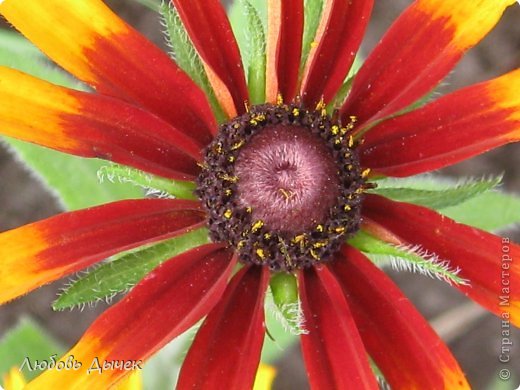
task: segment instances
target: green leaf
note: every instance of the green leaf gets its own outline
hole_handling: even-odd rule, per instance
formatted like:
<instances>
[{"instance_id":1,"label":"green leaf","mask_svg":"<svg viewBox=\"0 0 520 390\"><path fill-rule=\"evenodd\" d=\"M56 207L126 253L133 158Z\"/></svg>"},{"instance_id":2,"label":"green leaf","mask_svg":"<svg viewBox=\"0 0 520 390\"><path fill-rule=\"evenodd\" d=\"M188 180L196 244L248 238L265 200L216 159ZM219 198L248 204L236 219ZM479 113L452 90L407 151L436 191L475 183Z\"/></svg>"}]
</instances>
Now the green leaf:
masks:
<instances>
[{"instance_id":1,"label":"green leaf","mask_svg":"<svg viewBox=\"0 0 520 390\"><path fill-rule=\"evenodd\" d=\"M304 19L304 29L302 47L302 57L300 67L300 74L302 74L304 69L311 49L314 43L315 38L317 30L319 26L323 10L323 0L305 0Z\"/></svg>"},{"instance_id":2,"label":"green leaf","mask_svg":"<svg viewBox=\"0 0 520 390\"><path fill-rule=\"evenodd\" d=\"M146 195L172 196L176 198L187 199L196 199L194 192L196 186L194 182L186 181L177 181L157 176L129 167L116 164L102 166L97 173L99 181L103 183L106 180L111 183L119 182L120 183L131 183L146 190Z\"/></svg>"},{"instance_id":3,"label":"green leaf","mask_svg":"<svg viewBox=\"0 0 520 390\"><path fill-rule=\"evenodd\" d=\"M267 308L272 311L273 314L286 330L297 335L305 333L304 329L302 328L303 322L303 315L298 295L298 290L296 278L291 274L285 272L281 272L272 276L270 282L270 290L272 294L272 302L274 302L275 307L267 305ZM271 300L266 301L271 303Z\"/></svg>"},{"instance_id":4,"label":"green leaf","mask_svg":"<svg viewBox=\"0 0 520 390\"><path fill-rule=\"evenodd\" d=\"M266 308L265 313L266 328L269 336L265 338L261 358L262 362L267 363L273 363L289 348L296 343L299 339L298 335L289 328L283 320L284 317L279 312L275 303L274 303L272 294L270 292L266 294L265 304Z\"/></svg>"},{"instance_id":5,"label":"green leaf","mask_svg":"<svg viewBox=\"0 0 520 390\"><path fill-rule=\"evenodd\" d=\"M187 73L190 77L198 86L202 88L208 98L214 114L219 123L225 122L227 118L217 100L213 89L211 86L202 62L196 50L193 45L176 9L172 5L169 1L161 3L160 11L167 36L168 43L172 50L172 54L178 66Z\"/></svg>"},{"instance_id":6,"label":"green leaf","mask_svg":"<svg viewBox=\"0 0 520 390\"><path fill-rule=\"evenodd\" d=\"M61 310L75 306L93 303L100 300L109 299L118 293L125 291L132 287L157 266L167 260L190 249L208 243L208 233L206 229L199 229L189 233L157 244L115 256L70 284L53 304L53 310Z\"/></svg>"},{"instance_id":7,"label":"green leaf","mask_svg":"<svg viewBox=\"0 0 520 390\"><path fill-rule=\"evenodd\" d=\"M40 370L34 370L34 364L36 360L40 361L44 360L51 362L50 357L56 354L56 361L62 354L65 350L39 326L29 319L23 317L16 327L7 332L0 341L0 378L13 367L20 367L24 365L22 372L25 378L29 380L40 374ZM33 369L29 369L28 362ZM26 364L23 363L27 359Z\"/></svg>"},{"instance_id":8,"label":"green leaf","mask_svg":"<svg viewBox=\"0 0 520 390\"><path fill-rule=\"evenodd\" d=\"M370 192L395 200L416 204L435 209L439 209L452 206L459 204L494 188L500 184L502 177L495 177L497 178L483 179L457 184L447 188L444 186L438 186L441 187L432 190L402 187L386 187L385 182L377 181L378 187L374 189L370 190Z\"/></svg>"},{"instance_id":9,"label":"green leaf","mask_svg":"<svg viewBox=\"0 0 520 390\"><path fill-rule=\"evenodd\" d=\"M252 58L251 53L251 46L248 38L249 20L247 16L247 11L245 8L245 2L241 0L233 0L228 11L228 15L236 39L239 46L245 69L249 69L249 60ZM267 15L266 0L248 0L249 4L255 9L264 27L263 31L266 31L267 19Z\"/></svg>"},{"instance_id":10,"label":"green leaf","mask_svg":"<svg viewBox=\"0 0 520 390\"><path fill-rule=\"evenodd\" d=\"M500 181L501 176L496 178L475 180L467 180L461 183L451 179L429 174L399 179L395 178L384 178L375 181L378 186L374 192L387 196L395 196L394 199L420 203L436 209L441 213L459 222L489 231L495 231L512 227L520 222L520 197L493 190ZM431 200L425 199L411 199L412 195L417 195L422 193L429 195L436 194ZM396 196L390 193L395 189L406 190L402 191L402 195ZM407 191L411 189L418 192ZM405 196L410 198L404 200ZM441 196L446 197L444 201ZM388 190L392 190L385 194Z\"/></svg>"},{"instance_id":11,"label":"green leaf","mask_svg":"<svg viewBox=\"0 0 520 390\"><path fill-rule=\"evenodd\" d=\"M379 240L363 231L359 231L355 236L348 241L349 244L363 252L375 263L381 266L389 264L395 269L399 271L403 270L413 272L432 277L445 281L450 284L467 284L466 280L458 276L459 268L454 269L450 267L449 261L437 258L434 254L428 253L418 246L404 247L398 247Z\"/></svg>"},{"instance_id":12,"label":"green leaf","mask_svg":"<svg viewBox=\"0 0 520 390\"><path fill-rule=\"evenodd\" d=\"M132 186L117 183L111 183L99 184L96 173L107 162L96 159L85 159L69 155L28 143L5 137L14 153L25 163L35 171L37 175L59 199L67 209L72 210L80 209L119 200L123 199L142 198L144 192Z\"/></svg>"},{"instance_id":13,"label":"green leaf","mask_svg":"<svg viewBox=\"0 0 520 390\"><path fill-rule=\"evenodd\" d=\"M459 222L488 231L495 231L510 228L520 223L520 197L513 195L494 191L490 191L456 206L445 208L440 210L441 213Z\"/></svg>"},{"instance_id":14,"label":"green leaf","mask_svg":"<svg viewBox=\"0 0 520 390\"><path fill-rule=\"evenodd\" d=\"M242 0L244 8L246 12L247 24L247 36L250 48L249 53L250 57L248 61L248 87L250 95L251 105L260 104L265 102L266 70L266 40L263 25L259 15L254 6L247 0Z\"/></svg>"},{"instance_id":15,"label":"green leaf","mask_svg":"<svg viewBox=\"0 0 520 390\"><path fill-rule=\"evenodd\" d=\"M140 4L146 7L152 11L156 12L160 12L161 4L161 0L134 0L135 2Z\"/></svg>"},{"instance_id":16,"label":"green leaf","mask_svg":"<svg viewBox=\"0 0 520 390\"><path fill-rule=\"evenodd\" d=\"M59 85L77 89L86 89L82 84L61 70L52 65L46 58L44 54L29 41L19 34L12 32L0 29L0 65L16 69L50 82Z\"/></svg>"}]
</instances>

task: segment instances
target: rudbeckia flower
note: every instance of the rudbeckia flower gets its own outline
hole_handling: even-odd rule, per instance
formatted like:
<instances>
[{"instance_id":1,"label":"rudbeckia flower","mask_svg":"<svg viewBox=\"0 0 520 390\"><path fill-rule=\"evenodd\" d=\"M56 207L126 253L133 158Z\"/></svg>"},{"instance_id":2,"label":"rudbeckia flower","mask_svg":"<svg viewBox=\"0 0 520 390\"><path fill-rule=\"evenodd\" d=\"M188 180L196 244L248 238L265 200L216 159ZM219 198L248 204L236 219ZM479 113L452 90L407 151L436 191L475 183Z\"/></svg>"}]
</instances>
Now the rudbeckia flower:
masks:
<instances>
[{"instance_id":1,"label":"rudbeckia flower","mask_svg":"<svg viewBox=\"0 0 520 390\"><path fill-rule=\"evenodd\" d=\"M442 168L520 138L520 70L451 93L410 112L409 106L426 96L453 68L460 58L492 29L511 0L416 0L403 12L362 65L345 97L340 90L356 57L373 5L373 0L326 0L309 52L303 43L304 0L267 1L268 21L264 85L252 91L246 80L239 49L224 9L218 0L172 0L201 61L214 96L210 99L174 61L121 20L99 0L49 0L44 1L3 0L0 13L55 62L94 90L90 93L66 89L8 68L0 68L0 133L79 156L103 158L173 180L195 182L197 199L146 199L121 201L57 216L0 234L0 301L7 302L42 285L89 266L119 252L176 236L207 225L212 242L188 251L162 263L137 284L122 300L104 312L65 356L73 355L77 361L144 361L170 341L205 317L182 367L177 388L252 388L265 332L264 299L271 277L295 275L306 329L300 340L310 384L315 389L377 389L369 355L393 388L452 389L469 387L460 367L441 340L385 273L346 240L362 230L392 245L419 246L460 269L460 277L469 282L455 285L466 295L500 317L506 315L514 325L520 324L520 247L510 243L510 307L500 306L501 237L458 223L430 209L386 198L369 192L378 177L405 177ZM87 364L78 370L44 372L27 388L107 388L129 373L121 368L87 376ZM212 98L224 119L218 125Z\"/></svg>"}]
</instances>

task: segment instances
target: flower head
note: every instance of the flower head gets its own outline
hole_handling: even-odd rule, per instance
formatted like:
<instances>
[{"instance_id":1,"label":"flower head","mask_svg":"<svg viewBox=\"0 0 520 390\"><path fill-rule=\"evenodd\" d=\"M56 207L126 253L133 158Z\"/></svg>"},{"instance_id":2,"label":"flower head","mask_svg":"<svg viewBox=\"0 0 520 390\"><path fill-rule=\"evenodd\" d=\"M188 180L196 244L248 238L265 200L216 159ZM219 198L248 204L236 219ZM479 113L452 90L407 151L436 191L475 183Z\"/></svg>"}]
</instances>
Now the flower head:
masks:
<instances>
[{"instance_id":1,"label":"flower head","mask_svg":"<svg viewBox=\"0 0 520 390\"><path fill-rule=\"evenodd\" d=\"M449 94L408 113L406 109L427 94L447 75L464 53L486 35L512 0L443 1L417 0L399 17L353 78L345 84L374 4L372 0L326 0L312 40L306 42L303 0L268 1L265 68L247 83L240 53L223 6L216 0L176 0L172 2L200 58L208 83L204 93L177 64L117 17L100 0L29 2L6 0L0 4L0 13L57 63L96 91L81 92L59 87L8 68L0 68L0 133L84 157L99 157L173 180L196 182L196 199L147 199L123 201L65 214L0 234L2 302L8 301L41 285L87 267L110 255L208 226L212 241L168 260L149 273L126 296L97 319L68 354L80 360L142 361L206 316L180 372L178 388L250 388L254 381L264 337L264 296L270 281L282 275L295 276L305 324L300 342L312 388L378 388L367 356L371 357L393 388L469 388L463 373L445 345L388 277L347 240L363 232L387 243L405 247L419 246L461 270L457 288L498 316L505 312L498 299L501 238L456 222L425 207L394 201L369 191L380 176L404 177L444 167L520 138L520 70ZM60 384L109 387L128 372L113 369L101 375L87 375L82 371L46 372L31 384L42 389ZM511 304L507 312L513 324L520 324L520 267L511 264ZM519 258L520 247L510 244L511 258Z\"/></svg>"}]
</instances>

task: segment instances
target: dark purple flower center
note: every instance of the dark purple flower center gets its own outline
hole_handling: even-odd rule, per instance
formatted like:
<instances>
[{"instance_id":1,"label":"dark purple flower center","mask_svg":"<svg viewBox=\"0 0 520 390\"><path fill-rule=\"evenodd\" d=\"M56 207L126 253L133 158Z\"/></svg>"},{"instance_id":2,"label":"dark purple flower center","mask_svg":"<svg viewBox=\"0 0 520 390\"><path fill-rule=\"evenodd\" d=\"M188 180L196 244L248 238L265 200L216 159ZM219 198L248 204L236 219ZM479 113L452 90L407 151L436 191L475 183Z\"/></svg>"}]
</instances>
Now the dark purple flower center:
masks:
<instances>
[{"instance_id":1,"label":"dark purple flower center","mask_svg":"<svg viewBox=\"0 0 520 390\"><path fill-rule=\"evenodd\" d=\"M310 111L296 105L266 105L252 107L249 112L221 126L219 133L206 150L205 160L198 181L198 194L208 213L208 223L212 240L227 242L235 247L242 262L266 265L273 270L291 270L305 267L329 260L345 240L359 229L362 194L365 183L355 149L355 143L350 134L353 124L342 125L331 120L323 110Z\"/></svg>"},{"instance_id":2,"label":"dark purple flower center","mask_svg":"<svg viewBox=\"0 0 520 390\"><path fill-rule=\"evenodd\" d=\"M239 179L237 183L237 200L239 206L252 208L251 216L255 220L262 220L270 229L294 233L312 228L328 219L330 209L335 205L339 192L339 179L336 166L325 143L316 135L301 127L277 125L264 128L261 132L253 136L240 153L235 164L235 174Z\"/></svg>"}]
</instances>

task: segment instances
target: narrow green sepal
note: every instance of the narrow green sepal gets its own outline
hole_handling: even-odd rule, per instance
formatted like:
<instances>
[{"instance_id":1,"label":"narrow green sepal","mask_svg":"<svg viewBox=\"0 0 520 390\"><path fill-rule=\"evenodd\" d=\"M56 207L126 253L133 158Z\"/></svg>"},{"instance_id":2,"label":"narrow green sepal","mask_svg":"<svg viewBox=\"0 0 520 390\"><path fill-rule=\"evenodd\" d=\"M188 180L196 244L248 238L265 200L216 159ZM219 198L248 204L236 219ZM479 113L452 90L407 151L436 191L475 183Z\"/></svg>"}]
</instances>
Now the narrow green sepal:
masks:
<instances>
[{"instance_id":1,"label":"narrow green sepal","mask_svg":"<svg viewBox=\"0 0 520 390\"><path fill-rule=\"evenodd\" d=\"M101 300L109 300L118 293L123 292L134 286L148 273L163 262L183 252L209 242L207 229L203 228L163 242L121 254L113 257L79 278L66 287L52 306L54 310L61 310L94 303Z\"/></svg>"},{"instance_id":2,"label":"narrow green sepal","mask_svg":"<svg viewBox=\"0 0 520 390\"><path fill-rule=\"evenodd\" d=\"M495 232L504 229L509 229L517 226L520 222L520 197L514 195L496 191L489 191L458 205L440 210L442 214L459 222L488 231Z\"/></svg>"},{"instance_id":3,"label":"narrow green sepal","mask_svg":"<svg viewBox=\"0 0 520 390\"><path fill-rule=\"evenodd\" d=\"M265 102L266 70L266 39L263 24L259 14L255 7L251 4L249 0L241 0L244 8L247 21L247 36L249 49L249 58L246 62L248 63L248 86L250 97L250 103L253 105L260 104Z\"/></svg>"},{"instance_id":4,"label":"narrow green sepal","mask_svg":"<svg viewBox=\"0 0 520 390\"><path fill-rule=\"evenodd\" d=\"M315 42L316 34L321 20L324 2L323 0L305 0L304 19L304 28L302 46L302 55L300 67L300 74L302 74L305 67L311 49Z\"/></svg>"},{"instance_id":5,"label":"narrow green sepal","mask_svg":"<svg viewBox=\"0 0 520 390\"><path fill-rule=\"evenodd\" d=\"M98 170L97 175L99 182L107 180L112 183L116 182L123 183L130 183L146 190L147 195L154 195L162 197L171 197L185 199L196 199L194 192L196 186L194 182L188 181L173 180L164 178L147 173L140 170L117 164L104 165Z\"/></svg>"},{"instance_id":6,"label":"narrow green sepal","mask_svg":"<svg viewBox=\"0 0 520 390\"><path fill-rule=\"evenodd\" d=\"M160 12L161 2L161 0L133 0L136 2L146 7L152 11L156 12Z\"/></svg>"},{"instance_id":7,"label":"narrow green sepal","mask_svg":"<svg viewBox=\"0 0 520 390\"><path fill-rule=\"evenodd\" d=\"M270 289L272 296L273 307L269 307L269 300L266 300L266 304L275 317L282 325L285 330L290 333L297 334L305 333L303 326L303 316L299 299L297 281L294 275L284 272L280 272L272 276L270 282Z\"/></svg>"},{"instance_id":8,"label":"narrow green sepal","mask_svg":"<svg viewBox=\"0 0 520 390\"><path fill-rule=\"evenodd\" d=\"M419 246L396 246L382 241L361 230L355 236L348 240L348 244L363 252L371 260L377 265L382 266L390 265L395 269L399 271L409 271L436 278L444 281L450 284L458 284L456 285L468 284L468 281L458 276L460 269L450 267L449 261L438 258L434 253L430 253Z\"/></svg>"},{"instance_id":9,"label":"narrow green sepal","mask_svg":"<svg viewBox=\"0 0 520 390\"><path fill-rule=\"evenodd\" d=\"M474 180L470 180L456 184L438 182L436 186L427 185L431 189L413 188L413 186L418 186L425 183L411 181L407 182L402 180L388 179L384 179L377 182L378 186L368 192L384 196L391 199L415 204L435 209L440 209L457 205L497 187L502 182L502 176L493 178Z\"/></svg>"},{"instance_id":10,"label":"narrow green sepal","mask_svg":"<svg viewBox=\"0 0 520 390\"><path fill-rule=\"evenodd\" d=\"M205 93L212 108L214 115L219 123L223 123L228 119L226 115L219 104L208 78L202 62L197 52L190 39L177 11L168 0L160 6L160 11L167 38L167 42L172 50L172 54L178 66L187 73L190 77Z\"/></svg>"},{"instance_id":11,"label":"narrow green sepal","mask_svg":"<svg viewBox=\"0 0 520 390\"><path fill-rule=\"evenodd\" d=\"M280 308L288 304L293 304L298 302L298 290L296 278L292 274L284 272L275 274L271 277L270 282L271 291L272 291L275 304Z\"/></svg>"}]
</instances>

